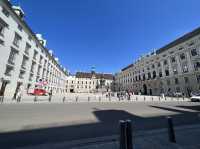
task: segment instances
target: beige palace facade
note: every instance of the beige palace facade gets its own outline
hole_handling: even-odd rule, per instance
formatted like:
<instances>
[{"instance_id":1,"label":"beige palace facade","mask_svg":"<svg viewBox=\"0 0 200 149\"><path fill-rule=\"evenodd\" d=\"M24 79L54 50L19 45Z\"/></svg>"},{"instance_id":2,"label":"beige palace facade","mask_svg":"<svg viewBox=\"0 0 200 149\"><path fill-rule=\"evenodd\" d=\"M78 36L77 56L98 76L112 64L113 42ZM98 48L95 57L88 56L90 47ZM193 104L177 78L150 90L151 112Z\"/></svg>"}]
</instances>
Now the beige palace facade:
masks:
<instances>
[{"instance_id":1,"label":"beige palace facade","mask_svg":"<svg viewBox=\"0 0 200 149\"><path fill-rule=\"evenodd\" d=\"M117 90L129 90L138 93L140 92L144 94L151 95L159 95L162 93L168 94L174 92L181 92L189 96L191 92L195 92L200 90L200 28L197 28L163 47L151 53L141 57L138 60L124 68L118 73L117 72L116 77Z\"/></svg>"}]
</instances>

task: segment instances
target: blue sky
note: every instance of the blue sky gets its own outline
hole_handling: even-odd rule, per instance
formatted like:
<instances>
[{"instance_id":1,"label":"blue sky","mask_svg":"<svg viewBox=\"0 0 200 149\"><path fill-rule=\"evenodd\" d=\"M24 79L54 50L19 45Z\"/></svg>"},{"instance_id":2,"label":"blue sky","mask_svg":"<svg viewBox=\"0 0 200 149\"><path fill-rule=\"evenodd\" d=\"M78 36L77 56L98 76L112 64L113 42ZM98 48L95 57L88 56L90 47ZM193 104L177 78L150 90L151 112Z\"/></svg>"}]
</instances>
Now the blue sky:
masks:
<instances>
[{"instance_id":1,"label":"blue sky","mask_svg":"<svg viewBox=\"0 0 200 149\"><path fill-rule=\"evenodd\" d=\"M12 0L13 3L21 5L26 14L26 20L34 32L43 34L44 38L47 39L47 47L53 50L56 56L59 57L60 63L73 73L77 71L90 71L93 64L96 68L96 71L114 73L136 60L139 56L161 47L184 34L200 26L200 0L56 0Z\"/></svg>"}]
</instances>

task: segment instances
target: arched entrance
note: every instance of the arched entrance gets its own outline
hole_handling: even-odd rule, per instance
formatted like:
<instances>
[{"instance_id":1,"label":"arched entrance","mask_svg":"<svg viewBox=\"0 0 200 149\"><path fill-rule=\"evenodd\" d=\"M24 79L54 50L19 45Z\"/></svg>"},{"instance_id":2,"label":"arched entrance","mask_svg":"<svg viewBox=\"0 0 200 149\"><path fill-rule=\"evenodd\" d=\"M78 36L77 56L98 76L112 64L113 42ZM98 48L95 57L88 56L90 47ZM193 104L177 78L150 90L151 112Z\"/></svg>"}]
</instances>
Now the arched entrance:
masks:
<instances>
[{"instance_id":1,"label":"arched entrance","mask_svg":"<svg viewBox=\"0 0 200 149\"><path fill-rule=\"evenodd\" d=\"M147 87L145 83L143 86L143 94L146 95L147 95Z\"/></svg>"}]
</instances>

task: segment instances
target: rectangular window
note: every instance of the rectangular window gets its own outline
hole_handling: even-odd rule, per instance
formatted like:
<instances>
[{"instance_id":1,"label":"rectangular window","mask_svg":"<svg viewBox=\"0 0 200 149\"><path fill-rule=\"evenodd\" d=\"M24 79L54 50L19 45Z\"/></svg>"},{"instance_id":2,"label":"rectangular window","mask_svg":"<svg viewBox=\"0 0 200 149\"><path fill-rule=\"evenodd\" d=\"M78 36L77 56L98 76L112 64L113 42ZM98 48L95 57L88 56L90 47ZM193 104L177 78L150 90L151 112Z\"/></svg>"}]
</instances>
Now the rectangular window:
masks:
<instances>
[{"instance_id":1,"label":"rectangular window","mask_svg":"<svg viewBox=\"0 0 200 149\"><path fill-rule=\"evenodd\" d=\"M8 17L9 17L9 13L8 10L6 10L3 6L2 10L3 14Z\"/></svg>"},{"instance_id":2,"label":"rectangular window","mask_svg":"<svg viewBox=\"0 0 200 149\"><path fill-rule=\"evenodd\" d=\"M4 41L0 39L0 45L5 45L5 42Z\"/></svg>"},{"instance_id":3,"label":"rectangular window","mask_svg":"<svg viewBox=\"0 0 200 149\"><path fill-rule=\"evenodd\" d=\"M169 76L169 70L165 70L165 75L168 76Z\"/></svg>"},{"instance_id":4,"label":"rectangular window","mask_svg":"<svg viewBox=\"0 0 200 149\"><path fill-rule=\"evenodd\" d=\"M177 62L176 61L175 57L171 57L171 62L173 63Z\"/></svg>"},{"instance_id":5,"label":"rectangular window","mask_svg":"<svg viewBox=\"0 0 200 149\"><path fill-rule=\"evenodd\" d=\"M14 65L15 63L16 57L18 53L18 51L16 50L17 49L11 48L10 54L8 59L8 63Z\"/></svg>"},{"instance_id":6,"label":"rectangular window","mask_svg":"<svg viewBox=\"0 0 200 149\"><path fill-rule=\"evenodd\" d=\"M198 70L200 67L200 62L196 62L195 61L194 66L195 71L199 71Z\"/></svg>"},{"instance_id":7,"label":"rectangular window","mask_svg":"<svg viewBox=\"0 0 200 149\"><path fill-rule=\"evenodd\" d=\"M26 69L27 61L28 63L28 58L25 56L23 56L23 59L21 67L22 69Z\"/></svg>"},{"instance_id":8,"label":"rectangular window","mask_svg":"<svg viewBox=\"0 0 200 149\"><path fill-rule=\"evenodd\" d=\"M33 60L31 67L31 71L30 69L31 73L34 73L34 69L35 69L36 64Z\"/></svg>"},{"instance_id":9,"label":"rectangular window","mask_svg":"<svg viewBox=\"0 0 200 149\"><path fill-rule=\"evenodd\" d=\"M26 43L25 51L24 51L28 56L29 54L29 52L31 48L30 44Z\"/></svg>"},{"instance_id":10,"label":"rectangular window","mask_svg":"<svg viewBox=\"0 0 200 149\"><path fill-rule=\"evenodd\" d=\"M191 51L191 55L194 56L198 55L197 54L197 50L196 49L192 49Z\"/></svg>"},{"instance_id":11,"label":"rectangular window","mask_svg":"<svg viewBox=\"0 0 200 149\"><path fill-rule=\"evenodd\" d=\"M182 60L186 59L185 54L183 53L181 54L180 55L180 59Z\"/></svg>"},{"instance_id":12,"label":"rectangular window","mask_svg":"<svg viewBox=\"0 0 200 149\"><path fill-rule=\"evenodd\" d=\"M29 77L29 81L33 81L33 74L30 74Z\"/></svg>"},{"instance_id":13,"label":"rectangular window","mask_svg":"<svg viewBox=\"0 0 200 149\"><path fill-rule=\"evenodd\" d=\"M20 37L16 32L15 34L15 38L14 36L13 44L18 47L19 47L19 44L22 38L21 39L21 35Z\"/></svg>"},{"instance_id":14,"label":"rectangular window","mask_svg":"<svg viewBox=\"0 0 200 149\"><path fill-rule=\"evenodd\" d=\"M179 82L178 78L175 78L175 84L179 84Z\"/></svg>"},{"instance_id":15,"label":"rectangular window","mask_svg":"<svg viewBox=\"0 0 200 149\"><path fill-rule=\"evenodd\" d=\"M12 66L7 65L6 68L5 73L3 73L7 76L11 76L13 74L11 74L14 69L14 67Z\"/></svg>"},{"instance_id":16,"label":"rectangular window","mask_svg":"<svg viewBox=\"0 0 200 149\"><path fill-rule=\"evenodd\" d=\"M200 82L200 75L196 75L197 81L199 84Z\"/></svg>"},{"instance_id":17,"label":"rectangular window","mask_svg":"<svg viewBox=\"0 0 200 149\"><path fill-rule=\"evenodd\" d=\"M164 65L167 65L168 64L167 60L164 60Z\"/></svg>"},{"instance_id":18,"label":"rectangular window","mask_svg":"<svg viewBox=\"0 0 200 149\"><path fill-rule=\"evenodd\" d=\"M184 77L184 79L185 83L189 83L189 78L188 77Z\"/></svg>"},{"instance_id":19,"label":"rectangular window","mask_svg":"<svg viewBox=\"0 0 200 149\"><path fill-rule=\"evenodd\" d=\"M25 71L21 70L20 71L19 78L22 79L24 79Z\"/></svg>"},{"instance_id":20,"label":"rectangular window","mask_svg":"<svg viewBox=\"0 0 200 149\"><path fill-rule=\"evenodd\" d=\"M34 51L33 59L35 59L36 60L38 52L35 50Z\"/></svg>"}]
</instances>

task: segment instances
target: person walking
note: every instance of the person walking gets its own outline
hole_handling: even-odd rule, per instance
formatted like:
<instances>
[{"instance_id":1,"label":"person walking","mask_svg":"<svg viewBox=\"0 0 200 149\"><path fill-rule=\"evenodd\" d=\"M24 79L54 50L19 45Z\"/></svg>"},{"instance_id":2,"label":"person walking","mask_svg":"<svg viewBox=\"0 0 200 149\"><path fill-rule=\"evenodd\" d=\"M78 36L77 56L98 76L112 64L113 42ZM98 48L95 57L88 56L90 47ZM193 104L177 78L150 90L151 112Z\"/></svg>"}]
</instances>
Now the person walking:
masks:
<instances>
[{"instance_id":1,"label":"person walking","mask_svg":"<svg viewBox=\"0 0 200 149\"><path fill-rule=\"evenodd\" d=\"M51 88L49 95L49 102L51 102L52 96L52 92L53 92Z\"/></svg>"},{"instance_id":2,"label":"person walking","mask_svg":"<svg viewBox=\"0 0 200 149\"><path fill-rule=\"evenodd\" d=\"M21 87L20 87L17 92L16 96L17 102L21 102L22 95L22 91Z\"/></svg>"}]
</instances>

